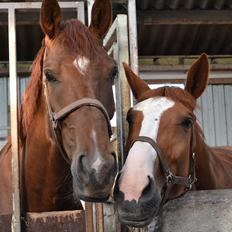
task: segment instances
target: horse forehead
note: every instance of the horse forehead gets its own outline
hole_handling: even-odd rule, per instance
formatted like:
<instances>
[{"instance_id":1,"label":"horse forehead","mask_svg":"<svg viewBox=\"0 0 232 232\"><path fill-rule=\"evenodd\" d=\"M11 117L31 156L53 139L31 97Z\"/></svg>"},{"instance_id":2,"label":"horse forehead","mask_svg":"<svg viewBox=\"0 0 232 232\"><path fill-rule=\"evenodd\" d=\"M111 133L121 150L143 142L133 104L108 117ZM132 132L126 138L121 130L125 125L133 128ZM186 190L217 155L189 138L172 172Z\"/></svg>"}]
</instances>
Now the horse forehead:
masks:
<instances>
[{"instance_id":1,"label":"horse forehead","mask_svg":"<svg viewBox=\"0 0 232 232\"><path fill-rule=\"evenodd\" d=\"M145 100L141 102L140 102L134 106L134 110L139 111L140 111L143 113L144 117L151 114L152 112L152 115L160 115L165 111L170 108L175 104L175 102L169 98L165 97L153 97L155 98L150 98Z\"/></svg>"},{"instance_id":2,"label":"horse forehead","mask_svg":"<svg viewBox=\"0 0 232 232\"><path fill-rule=\"evenodd\" d=\"M82 56L78 55L74 60L73 63L76 68L81 74L85 74L87 70L90 63L90 59L86 56Z\"/></svg>"},{"instance_id":3,"label":"horse forehead","mask_svg":"<svg viewBox=\"0 0 232 232\"><path fill-rule=\"evenodd\" d=\"M142 136L147 136L155 140L156 142L161 117L165 111L174 106L175 102L170 99L165 97L158 97L156 98L151 98L143 101L136 105L135 108L138 111L142 112L143 116L139 135Z\"/></svg>"}]
</instances>

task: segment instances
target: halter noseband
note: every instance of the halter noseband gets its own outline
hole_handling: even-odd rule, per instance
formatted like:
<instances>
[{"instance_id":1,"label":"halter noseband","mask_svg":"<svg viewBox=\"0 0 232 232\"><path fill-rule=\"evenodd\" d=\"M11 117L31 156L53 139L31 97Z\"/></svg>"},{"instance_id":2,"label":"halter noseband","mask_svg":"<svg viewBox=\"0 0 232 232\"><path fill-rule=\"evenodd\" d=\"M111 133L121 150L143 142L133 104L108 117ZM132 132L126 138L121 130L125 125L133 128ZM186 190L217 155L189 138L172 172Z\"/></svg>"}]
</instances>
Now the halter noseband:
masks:
<instances>
[{"instance_id":1,"label":"halter noseband","mask_svg":"<svg viewBox=\"0 0 232 232\"><path fill-rule=\"evenodd\" d=\"M59 111L57 112L53 112L48 98L47 86L46 82L46 78L43 71L43 80L44 90L45 100L48 112L49 118L51 122L51 127L53 134L54 137L59 150L64 160L69 164L70 164L70 160L63 147L64 146L60 144L60 140L58 139L60 136L59 127L60 129L60 122L61 122L71 113L78 110L79 109L86 106L91 107L93 107L99 110L103 115L106 120L107 125L108 129L109 137L111 137L112 133L111 125L109 116L107 111L103 105L99 100L92 98L83 98L75 101L66 106ZM44 58L45 60L46 52L46 48L44 54Z\"/></svg>"},{"instance_id":2,"label":"halter noseband","mask_svg":"<svg viewBox=\"0 0 232 232\"><path fill-rule=\"evenodd\" d=\"M191 148L190 155L189 169L189 173L188 177L178 176L175 175L171 172L163 158L164 156L160 149L158 145L154 140L149 137L145 136L138 136L137 138L133 140L132 145L137 141L144 142L145 142L151 145L156 152L160 162L161 168L166 178L166 185L170 184L175 185L181 185L185 186L188 190L191 190L193 185L197 180L195 170L195 153L194 153Z\"/></svg>"}]
</instances>

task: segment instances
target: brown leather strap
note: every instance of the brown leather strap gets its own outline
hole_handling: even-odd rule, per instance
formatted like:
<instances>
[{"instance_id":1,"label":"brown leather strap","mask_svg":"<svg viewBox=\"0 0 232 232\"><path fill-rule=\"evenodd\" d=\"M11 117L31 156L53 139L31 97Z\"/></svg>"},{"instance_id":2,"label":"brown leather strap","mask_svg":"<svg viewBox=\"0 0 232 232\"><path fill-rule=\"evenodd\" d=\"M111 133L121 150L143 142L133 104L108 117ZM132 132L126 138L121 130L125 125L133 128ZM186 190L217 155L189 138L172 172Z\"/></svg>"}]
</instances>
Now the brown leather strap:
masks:
<instances>
[{"instance_id":1,"label":"brown leather strap","mask_svg":"<svg viewBox=\"0 0 232 232\"><path fill-rule=\"evenodd\" d=\"M170 170L167 165L164 159L163 158L164 156L161 151L158 145L154 140L149 137L145 136L138 136L137 138L133 140L132 145L137 141L149 143L153 148L156 152L159 159L161 165L160 165L164 174L166 177L167 184L174 184L186 186L187 188L191 189L196 180L195 173L195 167L194 152L193 155L190 155L190 160L189 175L188 177L178 176L174 175Z\"/></svg>"},{"instance_id":2,"label":"brown leather strap","mask_svg":"<svg viewBox=\"0 0 232 232\"><path fill-rule=\"evenodd\" d=\"M83 98L81 99L76 101L68 105L59 111L58 112L54 112L52 113L54 121L57 122L64 119L66 117L71 113L77 110L82 107L87 106L94 107L99 110L101 111L101 112L104 116L106 120L108 129L109 136L113 135L112 134L112 131L110 121L107 110L105 108L101 102L96 99L90 98Z\"/></svg>"}]
</instances>

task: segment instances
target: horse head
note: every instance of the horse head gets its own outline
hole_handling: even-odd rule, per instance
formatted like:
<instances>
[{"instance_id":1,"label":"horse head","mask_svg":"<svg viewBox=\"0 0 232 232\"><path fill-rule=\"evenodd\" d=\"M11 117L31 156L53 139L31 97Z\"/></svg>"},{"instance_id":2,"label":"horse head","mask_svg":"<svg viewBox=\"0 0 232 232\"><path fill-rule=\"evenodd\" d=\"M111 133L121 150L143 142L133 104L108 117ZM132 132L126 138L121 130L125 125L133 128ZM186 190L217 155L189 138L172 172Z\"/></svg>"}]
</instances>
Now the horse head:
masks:
<instances>
[{"instance_id":1,"label":"horse head","mask_svg":"<svg viewBox=\"0 0 232 232\"><path fill-rule=\"evenodd\" d=\"M187 76L187 81L184 89L173 87L163 87L153 90L150 89L146 83L133 73L131 69L125 64L124 65L126 75L134 96L138 102L129 110L127 118L129 125L129 134L126 147L127 153L127 157L124 165L117 179L114 193L117 205L120 222L133 226L139 227L144 226L151 222L153 216L158 214L163 205L167 200L175 198L185 193L186 189L190 189L196 180L195 175L194 153L196 145L195 135L195 131L199 129L194 112L196 104L196 99L201 96L207 85L209 68L207 55L202 54L198 60L191 66Z\"/></svg>"},{"instance_id":2,"label":"horse head","mask_svg":"<svg viewBox=\"0 0 232 232\"><path fill-rule=\"evenodd\" d=\"M43 0L42 4L40 22L41 27L45 35L44 44L43 62L42 63L43 69L42 73L43 77L43 90L45 97L45 102L50 119L56 139L59 151L67 162L70 162L73 181L73 190L75 195L83 200L96 201L103 201L107 199L112 188L117 169L116 156L111 145L110 140L111 131L109 119L113 117L114 111L114 102L112 88L113 83L117 70L115 61L110 57L102 46L102 40L108 29L111 24L112 15L111 10L111 3L107 0L96 0L93 6L91 23L88 28L78 20L61 21L61 10L56 0Z\"/></svg>"}]
</instances>

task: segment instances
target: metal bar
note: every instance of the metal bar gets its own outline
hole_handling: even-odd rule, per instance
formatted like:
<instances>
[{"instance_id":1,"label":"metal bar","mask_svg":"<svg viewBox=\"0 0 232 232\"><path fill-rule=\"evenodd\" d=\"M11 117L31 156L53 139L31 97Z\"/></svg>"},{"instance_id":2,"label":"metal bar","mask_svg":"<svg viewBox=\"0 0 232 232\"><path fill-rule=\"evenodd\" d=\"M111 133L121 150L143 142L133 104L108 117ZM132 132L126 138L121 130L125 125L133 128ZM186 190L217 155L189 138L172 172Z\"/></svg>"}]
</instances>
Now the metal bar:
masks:
<instances>
[{"instance_id":1,"label":"metal bar","mask_svg":"<svg viewBox=\"0 0 232 232\"><path fill-rule=\"evenodd\" d=\"M101 203L97 203L95 204L96 210L96 231L99 232L104 232L104 217L103 208L103 204Z\"/></svg>"},{"instance_id":2,"label":"metal bar","mask_svg":"<svg viewBox=\"0 0 232 232\"><path fill-rule=\"evenodd\" d=\"M117 120L118 147L119 151L118 150L119 163L120 169L124 162L124 156L125 152L124 147L128 132L128 126L126 122L126 116L131 104L130 103L130 90L125 74L124 69L122 65L122 61L128 63L129 61L128 35L127 20L127 15L118 15L116 19L117 27L117 52L115 52L114 56L118 63L119 70L118 74L118 78L115 83L116 91Z\"/></svg>"},{"instance_id":3,"label":"metal bar","mask_svg":"<svg viewBox=\"0 0 232 232\"><path fill-rule=\"evenodd\" d=\"M41 2L19 2L15 3L0 3L0 9L40 9L41 7ZM59 2L60 7L63 8L78 8L79 10L79 6L81 8L83 4L83 1L77 2L73 2L69 1L71 2Z\"/></svg>"},{"instance_id":4,"label":"metal bar","mask_svg":"<svg viewBox=\"0 0 232 232\"><path fill-rule=\"evenodd\" d=\"M90 25L91 21L91 15L92 9L94 2L94 0L87 0L87 4L88 14L88 25Z\"/></svg>"},{"instance_id":5,"label":"metal bar","mask_svg":"<svg viewBox=\"0 0 232 232\"><path fill-rule=\"evenodd\" d=\"M84 25L85 23L85 15L84 2L79 2L78 7L77 5L77 10L78 18Z\"/></svg>"},{"instance_id":6,"label":"metal bar","mask_svg":"<svg viewBox=\"0 0 232 232\"><path fill-rule=\"evenodd\" d=\"M130 65L133 71L137 74L138 74L138 53L137 34L137 24L136 5L136 0L128 0L128 20L129 28L128 26L129 32L129 39L130 57Z\"/></svg>"},{"instance_id":7,"label":"metal bar","mask_svg":"<svg viewBox=\"0 0 232 232\"><path fill-rule=\"evenodd\" d=\"M12 232L21 232L20 209L20 205L19 172L19 159L18 128L18 117L17 119L18 114L17 109L18 111L17 98L18 94L17 81L16 58L16 38L15 15L15 9L11 8L8 12L8 16L9 24L8 28L9 38L9 60L10 68L9 72L10 76L10 105L11 137L11 141L12 163L12 175L13 189L12 200L13 206L12 225L11 223Z\"/></svg>"},{"instance_id":8,"label":"metal bar","mask_svg":"<svg viewBox=\"0 0 232 232\"><path fill-rule=\"evenodd\" d=\"M116 31L117 25L118 27L118 22L117 18L116 18L108 31L103 40L103 45L108 51L110 48L113 44L113 43L117 41Z\"/></svg>"},{"instance_id":9,"label":"metal bar","mask_svg":"<svg viewBox=\"0 0 232 232\"><path fill-rule=\"evenodd\" d=\"M186 25L195 24L205 24L209 25L211 24L215 25L224 24L231 24L232 22L232 10L161 10L163 11L155 10L147 10L143 11L137 11L138 19L138 24L149 25L157 24L160 25L177 25L181 24Z\"/></svg>"}]
</instances>

